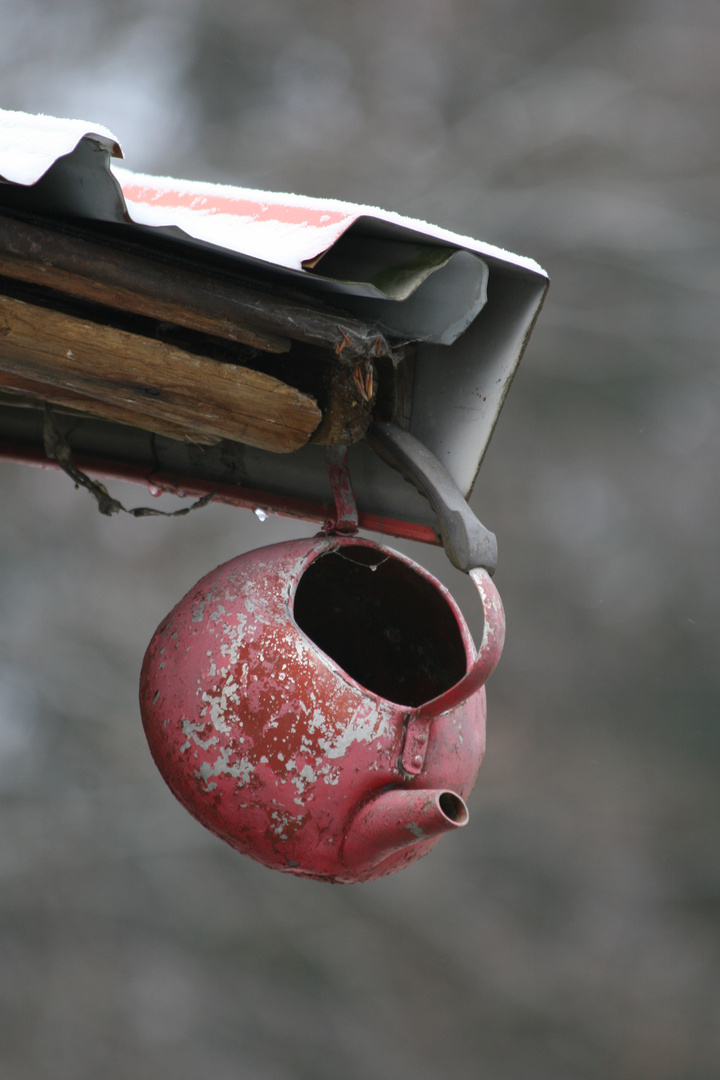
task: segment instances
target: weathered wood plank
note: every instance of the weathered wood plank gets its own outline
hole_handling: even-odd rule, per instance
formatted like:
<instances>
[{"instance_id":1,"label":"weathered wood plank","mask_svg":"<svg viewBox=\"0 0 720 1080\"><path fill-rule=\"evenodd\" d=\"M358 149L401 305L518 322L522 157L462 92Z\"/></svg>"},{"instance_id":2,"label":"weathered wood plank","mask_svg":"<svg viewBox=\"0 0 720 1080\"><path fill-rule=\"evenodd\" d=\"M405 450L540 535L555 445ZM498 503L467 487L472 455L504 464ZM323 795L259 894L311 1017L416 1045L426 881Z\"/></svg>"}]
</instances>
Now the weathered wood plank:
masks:
<instances>
[{"instance_id":1,"label":"weathered wood plank","mask_svg":"<svg viewBox=\"0 0 720 1080\"><path fill-rule=\"evenodd\" d=\"M290 339L325 348L342 361L352 362L361 357L394 355L384 336L360 319L326 309L309 300L301 300L255 289L222 274L194 267L187 257L172 260L130 244L59 225L39 224L0 214L0 274L26 282L43 285L84 300L88 300L277 353L289 351Z\"/></svg>"},{"instance_id":2,"label":"weathered wood plank","mask_svg":"<svg viewBox=\"0 0 720 1080\"><path fill-rule=\"evenodd\" d=\"M0 370L63 388L202 435L226 438L275 452L290 452L304 445L323 417L313 398L270 376L238 366L200 357L163 342L0 295Z\"/></svg>"},{"instance_id":3,"label":"weathered wood plank","mask_svg":"<svg viewBox=\"0 0 720 1080\"><path fill-rule=\"evenodd\" d=\"M281 353L290 349L290 338L261 330L248 323L241 308L224 302L222 296L214 303L207 276L126 250L109 242L75 236L71 232L28 223L0 215L0 274L14 279L55 289L72 296L217 336L268 352Z\"/></svg>"},{"instance_id":4,"label":"weathered wood plank","mask_svg":"<svg viewBox=\"0 0 720 1080\"><path fill-rule=\"evenodd\" d=\"M0 370L0 390L24 403L36 408L46 402L74 412L135 427L174 439L199 445L215 445L220 441L219 437L207 435L142 414L128 408L93 399L73 391Z\"/></svg>"}]
</instances>

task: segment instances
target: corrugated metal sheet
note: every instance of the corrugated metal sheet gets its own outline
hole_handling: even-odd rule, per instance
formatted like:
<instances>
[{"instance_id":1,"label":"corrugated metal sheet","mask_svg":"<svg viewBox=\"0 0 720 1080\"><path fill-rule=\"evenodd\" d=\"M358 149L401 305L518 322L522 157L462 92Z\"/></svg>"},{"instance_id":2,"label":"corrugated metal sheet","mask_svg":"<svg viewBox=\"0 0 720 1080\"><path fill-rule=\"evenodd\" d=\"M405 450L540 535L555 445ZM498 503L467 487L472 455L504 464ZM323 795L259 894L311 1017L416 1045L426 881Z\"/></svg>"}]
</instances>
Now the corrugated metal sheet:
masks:
<instances>
[{"instance_id":1,"label":"corrugated metal sheet","mask_svg":"<svg viewBox=\"0 0 720 1080\"><path fill-rule=\"evenodd\" d=\"M100 124L0 111L0 206L44 216L65 216L121 224L138 237L160 237L183 250L201 247L204 255L283 284L301 284L304 292L335 302L398 339L417 343L409 430L439 458L462 491L468 496L547 286L547 275L535 262L472 239L383 210L336 201L136 174L116 164L122 153L117 138ZM265 451L239 447L237 470L249 499L276 509L284 500L300 499L321 507L329 497L323 449L313 445L281 458ZM422 498L362 442L350 447L349 464L360 511L370 520L391 519L420 526L418 536L434 525L432 511ZM201 470L191 461L192 449L178 445L165 448L168 470L206 485L228 481L227 469L206 453ZM108 437L105 457L143 471L143 450L136 460L123 459L119 440ZM102 454L103 439L88 421L87 438L90 454ZM21 438L16 427L6 438Z\"/></svg>"}]
</instances>

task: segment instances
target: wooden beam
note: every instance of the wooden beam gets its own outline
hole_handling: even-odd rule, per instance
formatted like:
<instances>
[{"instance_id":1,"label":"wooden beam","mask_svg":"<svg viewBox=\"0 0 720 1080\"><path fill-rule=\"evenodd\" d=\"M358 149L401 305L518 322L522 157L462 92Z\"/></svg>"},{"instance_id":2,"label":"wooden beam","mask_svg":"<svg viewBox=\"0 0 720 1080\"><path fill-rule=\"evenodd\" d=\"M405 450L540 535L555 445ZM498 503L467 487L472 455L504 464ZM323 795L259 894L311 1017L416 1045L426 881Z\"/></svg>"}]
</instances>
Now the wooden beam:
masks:
<instances>
[{"instance_id":1,"label":"wooden beam","mask_svg":"<svg viewBox=\"0 0 720 1080\"><path fill-rule=\"evenodd\" d=\"M221 440L217 437L201 433L151 417L140 414L135 410L91 398L73 391L0 370L0 391L9 395L8 402L22 404L35 408L41 407L46 402L66 410L134 427L185 442L201 445L215 445Z\"/></svg>"},{"instance_id":2,"label":"wooden beam","mask_svg":"<svg viewBox=\"0 0 720 1080\"><path fill-rule=\"evenodd\" d=\"M139 414L134 426L143 427L141 416L203 436L225 438L275 452L292 452L305 444L323 417L313 398L268 375L239 366L200 357L163 342L0 295L0 370L48 384Z\"/></svg>"},{"instance_id":3,"label":"wooden beam","mask_svg":"<svg viewBox=\"0 0 720 1080\"><path fill-rule=\"evenodd\" d=\"M288 352L290 339L325 348L341 362L354 363L358 358L395 355L382 334L361 320L296 296L283 296L246 285L230 275L197 266L185 244L173 258L140 245L135 233L123 239L120 228L112 234L92 234L91 229L45 222L41 224L0 213L0 274L17 280L43 285L83 300L88 300L234 341L269 352Z\"/></svg>"}]
</instances>

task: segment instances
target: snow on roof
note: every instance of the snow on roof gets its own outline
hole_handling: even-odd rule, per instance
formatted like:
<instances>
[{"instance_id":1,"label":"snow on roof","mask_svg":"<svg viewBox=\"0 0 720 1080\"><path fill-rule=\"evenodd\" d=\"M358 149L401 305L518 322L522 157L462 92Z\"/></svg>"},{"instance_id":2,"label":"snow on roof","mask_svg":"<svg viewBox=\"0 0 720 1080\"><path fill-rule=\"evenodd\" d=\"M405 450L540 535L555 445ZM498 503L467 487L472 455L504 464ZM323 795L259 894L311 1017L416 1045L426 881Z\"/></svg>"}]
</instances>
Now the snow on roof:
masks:
<instances>
[{"instance_id":1,"label":"snow on roof","mask_svg":"<svg viewBox=\"0 0 720 1080\"><path fill-rule=\"evenodd\" d=\"M329 199L241 188L234 186L138 174L114 164L112 170L120 183L130 217L135 223L153 226L177 226L192 237L285 267L300 270L303 264L317 258L337 241L351 225L362 219L374 219L452 246L494 257L543 275L544 271L534 260L424 222L376 207Z\"/></svg>"},{"instance_id":2,"label":"snow on roof","mask_svg":"<svg viewBox=\"0 0 720 1080\"><path fill-rule=\"evenodd\" d=\"M138 225L179 228L191 238L296 271L325 253L355 222L383 222L400 236L437 242L500 260L545 277L544 271L534 260L424 222L375 207L329 199L254 190L227 185L138 174L113 164L112 171L121 189L129 219ZM58 159L72 153L84 139L94 140L105 148L110 157L122 158L122 151L115 135L101 124L0 110L0 178L8 182L28 186L37 182Z\"/></svg>"},{"instance_id":3,"label":"snow on roof","mask_svg":"<svg viewBox=\"0 0 720 1080\"><path fill-rule=\"evenodd\" d=\"M58 158L72 152L84 137L94 138L105 146L113 157L123 157L118 140L105 126L80 120L64 119L4 110L0 110L0 178L8 182L30 186L37 182Z\"/></svg>"}]
</instances>

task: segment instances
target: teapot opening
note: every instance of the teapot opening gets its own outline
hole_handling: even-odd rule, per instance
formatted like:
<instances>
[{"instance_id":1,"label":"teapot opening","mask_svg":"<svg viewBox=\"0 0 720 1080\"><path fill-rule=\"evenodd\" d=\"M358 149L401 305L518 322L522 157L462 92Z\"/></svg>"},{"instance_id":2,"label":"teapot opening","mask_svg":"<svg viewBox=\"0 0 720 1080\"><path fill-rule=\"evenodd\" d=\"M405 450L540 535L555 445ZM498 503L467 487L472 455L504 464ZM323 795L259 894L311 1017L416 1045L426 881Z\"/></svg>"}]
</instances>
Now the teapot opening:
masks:
<instances>
[{"instance_id":1,"label":"teapot opening","mask_svg":"<svg viewBox=\"0 0 720 1080\"><path fill-rule=\"evenodd\" d=\"M464 800L452 791L443 791L440 795L438 800L441 811L447 819L458 825L464 825L469 818L468 810Z\"/></svg>"},{"instance_id":2,"label":"teapot opening","mask_svg":"<svg viewBox=\"0 0 720 1080\"><path fill-rule=\"evenodd\" d=\"M373 546L347 545L318 557L304 572L297 586L294 601L294 618L300 629L350 676L372 693L402 705L417 707L453 687L467 672L468 660L456 616L440 590L408 564Z\"/></svg>"}]
</instances>

